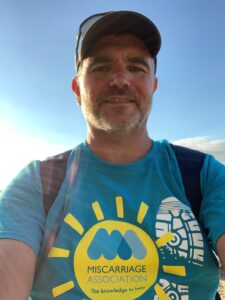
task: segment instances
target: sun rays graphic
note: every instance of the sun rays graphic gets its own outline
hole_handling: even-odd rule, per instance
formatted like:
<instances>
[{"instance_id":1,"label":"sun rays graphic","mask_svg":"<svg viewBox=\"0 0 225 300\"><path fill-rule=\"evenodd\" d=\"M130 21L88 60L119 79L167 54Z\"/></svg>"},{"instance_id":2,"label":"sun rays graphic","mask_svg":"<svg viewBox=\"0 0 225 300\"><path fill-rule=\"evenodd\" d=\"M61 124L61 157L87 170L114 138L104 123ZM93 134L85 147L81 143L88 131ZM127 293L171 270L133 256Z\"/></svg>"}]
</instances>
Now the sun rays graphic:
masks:
<instances>
[{"instance_id":1,"label":"sun rays graphic","mask_svg":"<svg viewBox=\"0 0 225 300\"><path fill-rule=\"evenodd\" d=\"M153 288L156 296L161 300L171 300L159 283L158 276L159 269L164 273L170 274L182 277L186 277L186 271L185 266L175 265L160 265L158 250L174 239L174 234L171 232L167 232L162 236L154 241L140 226L144 221L150 208L145 202L141 202L137 212L136 220L137 225L125 222L125 215L123 199L121 196L116 196L115 201L117 220L106 220L104 213L98 201L92 202L92 210L96 220L95 225L86 231L83 226L75 216L69 212L64 219L64 223L71 227L75 233L81 237L74 254L68 249L52 247L48 255L49 260L50 258L67 259L73 257L75 277L68 281L59 283L58 285L52 288L52 295L54 299L73 290L77 284L88 298L93 300L116 299L136 299L145 293L149 288ZM103 237L105 241L100 240Z\"/></svg>"}]
</instances>

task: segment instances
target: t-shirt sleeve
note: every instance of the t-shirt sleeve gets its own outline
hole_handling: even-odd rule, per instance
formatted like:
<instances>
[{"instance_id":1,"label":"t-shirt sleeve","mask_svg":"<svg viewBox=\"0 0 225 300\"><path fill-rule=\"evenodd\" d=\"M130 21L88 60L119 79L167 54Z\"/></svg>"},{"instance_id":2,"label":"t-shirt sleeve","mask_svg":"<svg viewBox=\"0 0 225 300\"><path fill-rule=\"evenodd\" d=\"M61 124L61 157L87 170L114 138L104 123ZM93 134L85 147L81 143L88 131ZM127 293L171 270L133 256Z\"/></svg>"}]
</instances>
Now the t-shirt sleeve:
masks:
<instances>
[{"instance_id":1,"label":"t-shirt sleeve","mask_svg":"<svg viewBox=\"0 0 225 300\"><path fill-rule=\"evenodd\" d=\"M39 161L33 161L24 168L12 181L8 186L0 195L0 238L7 238L22 241L31 247L37 256L39 251L43 233L45 220L45 214L43 206L42 188L39 175L40 163Z\"/></svg>"},{"instance_id":2,"label":"t-shirt sleeve","mask_svg":"<svg viewBox=\"0 0 225 300\"><path fill-rule=\"evenodd\" d=\"M216 249L216 243L218 239L225 231L225 165L216 160L211 156L207 155L205 159L203 167L201 173L201 184L203 196L202 204L200 214L200 220L202 224L208 235L208 238L211 243L214 250Z\"/></svg>"}]
</instances>

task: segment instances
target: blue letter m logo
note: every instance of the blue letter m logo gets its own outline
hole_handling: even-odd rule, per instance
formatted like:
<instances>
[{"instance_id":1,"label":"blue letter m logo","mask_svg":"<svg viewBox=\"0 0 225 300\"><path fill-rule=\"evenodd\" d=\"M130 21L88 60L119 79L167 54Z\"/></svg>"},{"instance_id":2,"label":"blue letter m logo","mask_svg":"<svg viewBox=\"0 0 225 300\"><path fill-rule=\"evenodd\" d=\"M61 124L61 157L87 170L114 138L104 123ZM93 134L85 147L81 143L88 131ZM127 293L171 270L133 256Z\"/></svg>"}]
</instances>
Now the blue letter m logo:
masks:
<instances>
[{"instance_id":1,"label":"blue letter m logo","mask_svg":"<svg viewBox=\"0 0 225 300\"><path fill-rule=\"evenodd\" d=\"M140 260L144 258L146 254L146 250L144 246L141 241L133 230L128 230L123 237L119 231L115 230L110 234L104 229L99 229L92 241L88 249L88 255L90 259L94 260L98 260L102 256L108 260L112 260L116 258L117 254L122 260L127 260L134 256L135 258Z\"/></svg>"}]
</instances>

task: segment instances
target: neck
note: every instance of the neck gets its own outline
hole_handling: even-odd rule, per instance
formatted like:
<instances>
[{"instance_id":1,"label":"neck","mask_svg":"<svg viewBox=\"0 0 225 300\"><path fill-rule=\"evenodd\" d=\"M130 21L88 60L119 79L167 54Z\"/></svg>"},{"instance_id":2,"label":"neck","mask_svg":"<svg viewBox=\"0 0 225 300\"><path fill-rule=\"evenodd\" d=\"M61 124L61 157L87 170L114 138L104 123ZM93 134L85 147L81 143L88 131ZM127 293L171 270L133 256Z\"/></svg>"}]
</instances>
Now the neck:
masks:
<instances>
[{"instance_id":1,"label":"neck","mask_svg":"<svg viewBox=\"0 0 225 300\"><path fill-rule=\"evenodd\" d=\"M145 156L150 150L152 146L152 141L148 135L147 130L140 130L136 129L135 132L128 133L124 134L118 133L108 133L89 129L87 138L87 142L90 148L96 155L102 159L112 163L124 164L133 162L138 160Z\"/></svg>"}]
</instances>

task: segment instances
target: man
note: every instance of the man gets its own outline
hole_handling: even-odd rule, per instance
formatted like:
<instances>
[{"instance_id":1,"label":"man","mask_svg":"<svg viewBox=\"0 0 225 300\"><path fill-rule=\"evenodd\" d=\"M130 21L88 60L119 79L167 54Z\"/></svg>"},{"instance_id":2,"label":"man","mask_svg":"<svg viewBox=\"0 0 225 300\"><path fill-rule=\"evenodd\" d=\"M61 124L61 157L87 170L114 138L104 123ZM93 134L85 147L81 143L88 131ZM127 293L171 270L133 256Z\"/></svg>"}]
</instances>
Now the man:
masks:
<instances>
[{"instance_id":1,"label":"man","mask_svg":"<svg viewBox=\"0 0 225 300\"><path fill-rule=\"evenodd\" d=\"M72 87L87 122L88 130L86 142L78 146L72 151L68 161L66 176L59 193L46 216L43 207L41 182L39 172L40 162L36 161L30 164L18 175L1 196L0 217L1 221L0 232L0 299L27 299L29 295L35 300L56 299L161 299L215 299L219 278L217 261L213 252L214 249L225 266L225 205L225 167L210 156L206 155L201 172L201 187L203 195L200 216L201 228L193 213L185 193L180 172L175 155L169 143L153 141L148 134L146 124L151 110L153 95L157 87L156 69L157 55L161 44L160 33L154 24L144 16L135 12L120 11L91 16L81 24L78 36L76 53L77 75L72 82Z\"/></svg>"}]
</instances>

